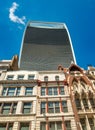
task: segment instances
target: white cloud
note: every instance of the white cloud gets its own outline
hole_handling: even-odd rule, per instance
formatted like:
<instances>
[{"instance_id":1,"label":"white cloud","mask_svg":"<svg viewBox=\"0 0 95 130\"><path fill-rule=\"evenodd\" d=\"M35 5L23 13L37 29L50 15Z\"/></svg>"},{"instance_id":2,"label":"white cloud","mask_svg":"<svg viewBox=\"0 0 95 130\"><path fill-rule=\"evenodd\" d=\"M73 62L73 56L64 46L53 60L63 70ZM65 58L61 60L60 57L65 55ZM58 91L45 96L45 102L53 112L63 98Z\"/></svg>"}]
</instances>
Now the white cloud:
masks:
<instances>
[{"instance_id":1,"label":"white cloud","mask_svg":"<svg viewBox=\"0 0 95 130\"><path fill-rule=\"evenodd\" d=\"M26 17L24 16L21 18L20 18L14 14L16 9L17 9L19 5L15 2L14 3L13 1L12 6L9 10L9 19L14 22L17 23L23 24L24 26L25 22Z\"/></svg>"}]
</instances>

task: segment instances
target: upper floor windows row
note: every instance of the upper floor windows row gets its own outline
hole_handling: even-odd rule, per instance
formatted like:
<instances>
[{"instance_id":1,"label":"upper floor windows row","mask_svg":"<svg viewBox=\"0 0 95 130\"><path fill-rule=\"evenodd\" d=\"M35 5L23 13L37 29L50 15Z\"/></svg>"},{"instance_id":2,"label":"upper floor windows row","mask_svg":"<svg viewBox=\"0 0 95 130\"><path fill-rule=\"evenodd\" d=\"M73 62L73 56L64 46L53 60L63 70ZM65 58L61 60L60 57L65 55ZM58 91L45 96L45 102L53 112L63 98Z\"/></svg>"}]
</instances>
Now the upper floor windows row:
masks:
<instances>
[{"instance_id":1,"label":"upper floor windows row","mask_svg":"<svg viewBox=\"0 0 95 130\"><path fill-rule=\"evenodd\" d=\"M2 103L0 103L0 114L5 114L3 115L12 114L16 114L17 106L17 102L11 102L13 103L9 102L8 103L6 102L7 103L4 102ZM32 102L23 102L21 106L21 113L24 114L28 114L32 112Z\"/></svg>"},{"instance_id":2,"label":"upper floor windows row","mask_svg":"<svg viewBox=\"0 0 95 130\"><path fill-rule=\"evenodd\" d=\"M62 108L62 112L68 112L67 101L63 101L60 103L59 101L55 101L51 102L51 101L47 103L45 102L41 102L41 114L46 113L46 104L48 108L47 112L50 113L60 113L60 109Z\"/></svg>"},{"instance_id":3,"label":"upper floor windows row","mask_svg":"<svg viewBox=\"0 0 95 130\"><path fill-rule=\"evenodd\" d=\"M60 88L56 87L46 87L48 88L42 87L41 90L41 96L50 95L48 96L55 95L59 95L57 94L64 95L65 94L64 89L64 87L58 87ZM46 91L47 88L47 93Z\"/></svg>"},{"instance_id":4,"label":"upper floor windows row","mask_svg":"<svg viewBox=\"0 0 95 130\"><path fill-rule=\"evenodd\" d=\"M48 75L47 77L46 75L44 78L44 81L46 81L46 83L49 79ZM60 80L59 76L55 76L55 80L58 81Z\"/></svg>"},{"instance_id":5,"label":"upper floor windows row","mask_svg":"<svg viewBox=\"0 0 95 130\"><path fill-rule=\"evenodd\" d=\"M62 130L62 122L60 121L55 121L57 122L51 121L53 122L50 122L47 124L49 128L49 130ZM71 130L71 123L68 119L68 121L65 121L64 124L66 128L66 130ZM40 126L40 130L46 130L46 122L41 122Z\"/></svg>"},{"instance_id":6,"label":"upper floor windows row","mask_svg":"<svg viewBox=\"0 0 95 130\"><path fill-rule=\"evenodd\" d=\"M16 80L23 80L25 76L26 75L17 75ZM14 75L7 75L6 79L9 80L13 80L14 79ZM28 75L27 79L29 80L33 80L35 76L36 75Z\"/></svg>"},{"instance_id":7,"label":"upper floor windows row","mask_svg":"<svg viewBox=\"0 0 95 130\"><path fill-rule=\"evenodd\" d=\"M50 130L62 130L62 121L55 121L57 122L51 121L53 122L48 122L47 125L49 129ZM13 128L13 126L14 122L8 122L6 123L0 123L0 130L12 130ZM19 122L19 125L18 130L30 130L31 128L31 123L29 122ZM64 126L66 127L66 130L71 130L71 122L72 121L68 120L64 122ZM46 130L47 129L46 126L46 122L41 122L40 125L40 129L38 130Z\"/></svg>"},{"instance_id":8,"label":"upper floor windows row","mask_svg":"<svg viewBox=\"0 0 95 130\"><path fill-rule=\"evenodd\" d=\"M21 92L21 87L4 87L2 92L2 96L19 96ZM23 89L23 94L22 95L30 96L33 95L33 87L26 87L24 88Z\"/></svg>"},{"instance_id":9,"label":"upper floor windows row","mask_svg":"<svg viewBox=\"0 0 95 130\"><path fill-rule=\"evenodd\" d=\"M7 122L9 123L0 123L0 130L13 130L13 124L15 123L11 122ZM30 123L28 122L20 122L19 127L19 129L17 130L29 130L30 128Z\"/></svg>"}]
</instances>

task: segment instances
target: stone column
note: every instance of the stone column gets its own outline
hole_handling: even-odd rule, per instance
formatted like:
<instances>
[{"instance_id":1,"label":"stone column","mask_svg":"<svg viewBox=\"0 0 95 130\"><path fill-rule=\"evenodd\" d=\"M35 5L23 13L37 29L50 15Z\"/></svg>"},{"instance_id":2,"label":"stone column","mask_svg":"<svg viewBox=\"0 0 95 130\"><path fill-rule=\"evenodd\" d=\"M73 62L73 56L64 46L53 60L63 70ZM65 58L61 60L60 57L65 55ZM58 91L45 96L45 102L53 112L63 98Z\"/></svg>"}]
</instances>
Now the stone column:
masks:
<instances>
[{"instance_id":1,"label":"stone column","mask_svg":"<svg viewBox=\"0 0 95 130\"><path fill-rule=\"evenodd\" d=\"M21 88L20 95L25 95L25 86L22 86Z\"/></svg>"},{"instance_id":2,"label":"stone column","mask_svg":"<svg viewBox=\"0 0 95 130\"><path fill-rule=\"evenodd\" d=\"M13 129L11 130L19 130L20 126L20 123L18 122L14 122L13 127Z\"/></svg>"},{"instance_id":3,"label":"stone column","mask_svg":"<svg viewBox=\"0 0 95 130\"><path fill-rule=\"evenodd\" d=\"M22 112L23 105L22 101L18 101L16 112L16 114L21 114Z\"/></svg>"}]
</instances>

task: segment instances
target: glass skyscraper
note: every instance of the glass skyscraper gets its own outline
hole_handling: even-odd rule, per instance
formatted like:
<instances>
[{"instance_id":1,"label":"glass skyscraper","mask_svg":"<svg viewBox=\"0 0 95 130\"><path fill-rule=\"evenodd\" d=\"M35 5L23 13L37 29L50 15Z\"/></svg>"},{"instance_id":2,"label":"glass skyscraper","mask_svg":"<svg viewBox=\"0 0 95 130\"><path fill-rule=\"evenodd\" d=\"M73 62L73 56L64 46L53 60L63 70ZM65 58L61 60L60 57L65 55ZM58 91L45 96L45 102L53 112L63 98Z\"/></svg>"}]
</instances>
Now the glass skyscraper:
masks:
<instances>
[{"instance_id":1,"label":"glass skyscraper","mask_svg":"<svg viewBox=\"0 0 95 130\"><path fill-rule=\"evenodd\" d=\"M70 62L76 63L74 54L70 37L68 30L65 24L63 23L56 23L38 22L30 21L27 25L25 30L22 42L22 45L20 55L20 68L26 70L38 70L36 71L45 70L56 70L59 65L61 65L67 67L72 63Z\"/></svg>"}]
</instances>

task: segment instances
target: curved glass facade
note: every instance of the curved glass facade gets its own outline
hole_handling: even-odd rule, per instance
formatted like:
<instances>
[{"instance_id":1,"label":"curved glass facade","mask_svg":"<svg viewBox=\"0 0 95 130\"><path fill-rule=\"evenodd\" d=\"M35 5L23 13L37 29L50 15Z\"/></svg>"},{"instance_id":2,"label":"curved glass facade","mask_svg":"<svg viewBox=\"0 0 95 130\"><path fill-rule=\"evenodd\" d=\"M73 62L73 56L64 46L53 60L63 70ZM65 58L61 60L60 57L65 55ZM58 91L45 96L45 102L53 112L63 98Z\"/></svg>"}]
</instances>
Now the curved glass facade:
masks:
<instances>
[{"instance_id":1,"label":"curved glass facade","mask_svg":"<svg viewBox=\"0 0 95 130\"><path fill-rule=\"evenodd\" d=\"M28 23L24 34L21 50L20 55L20 68L26 70L39 70L37 71L45 70L57 70L58 65L61 65L65 67L71 66L70 65L72 61L75 63L75 59L73 50L70 38L66 25L63 23L56 23L38 22L34 22L32 21Z\"/></svg>"}]
</instances>

